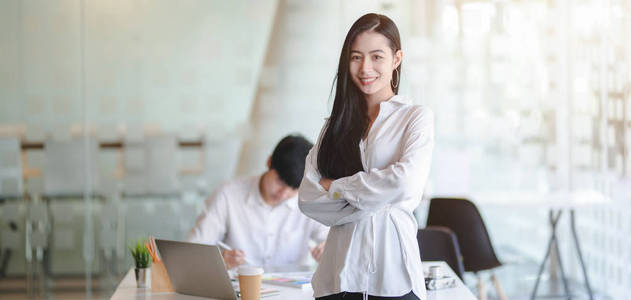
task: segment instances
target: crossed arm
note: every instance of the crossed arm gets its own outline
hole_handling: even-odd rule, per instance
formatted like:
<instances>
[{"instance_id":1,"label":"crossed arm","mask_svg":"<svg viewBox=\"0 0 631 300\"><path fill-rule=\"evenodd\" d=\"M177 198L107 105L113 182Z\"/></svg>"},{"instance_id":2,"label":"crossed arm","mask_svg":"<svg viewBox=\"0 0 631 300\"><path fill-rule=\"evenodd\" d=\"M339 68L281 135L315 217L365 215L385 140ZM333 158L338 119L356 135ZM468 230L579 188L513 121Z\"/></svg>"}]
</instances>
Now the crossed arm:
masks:
<instances>
[{"instance_id":1,"label":"crossed arm","mask_svg":"<svg viewBox=\"0 0 631 300\"><path fill-rule=\"evenodd\" d=\"M384 168L358 172L353 175L334 180L326 178L322 178L317 170L317 151L319 143L310 152L306 159L304 176L300 186L299 199L300 210L308 216L325 225L332 226L340 225L357 221L390 204L405 200L420 194L429 174L434 139L433 126L433 113L427 110L412 119L405 132L401 141L402 145L401 157L398 161Z\"/></svg>"}]
</instances>

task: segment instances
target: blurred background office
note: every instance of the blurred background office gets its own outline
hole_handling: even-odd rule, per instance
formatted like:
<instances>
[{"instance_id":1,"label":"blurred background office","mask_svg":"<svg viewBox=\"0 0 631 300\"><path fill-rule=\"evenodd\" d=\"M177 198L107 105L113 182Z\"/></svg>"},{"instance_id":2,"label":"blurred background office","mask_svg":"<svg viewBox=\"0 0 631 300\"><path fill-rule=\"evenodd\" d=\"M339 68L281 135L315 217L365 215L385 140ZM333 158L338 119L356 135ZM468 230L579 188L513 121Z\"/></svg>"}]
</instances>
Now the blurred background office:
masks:
<instances>
[{"instance_id":1,"label":"blurred background office","mask_svg":"<svg viewBox=\"0 0 631 300\"><path fill-rule=\"evenodd\" d=\"M0 298L109 298L124 273L132 266L127 247L131 242L150 233L167 239L184 239L209 192L226 179L261 173L274 144L284 135L297 132L314 141L332 104L331 91L343 39L352 22L368 11L390 16L401 30L404 55L400 94L410 95L416 103L430 106L436 112L436 145L430 181L424 197L461 196L470 198L480 209L496 251L504 264L497 273L510 299L528 299L550 236L547 199L554 194L576 209L576 225L591 284L599 299L627 299L631 288L631 0L412 0L346 1L324 0L176 1L123 0L105 1L66 0L44 1L1 0L0 9ZM565 270L577 295L584 296L583 277L565 219L561 219L558 235ZM555 266L552 262L543 284L554 285ZM429 201L424 201L417 215L422 226Z\"/></svg>"}]
</instances>

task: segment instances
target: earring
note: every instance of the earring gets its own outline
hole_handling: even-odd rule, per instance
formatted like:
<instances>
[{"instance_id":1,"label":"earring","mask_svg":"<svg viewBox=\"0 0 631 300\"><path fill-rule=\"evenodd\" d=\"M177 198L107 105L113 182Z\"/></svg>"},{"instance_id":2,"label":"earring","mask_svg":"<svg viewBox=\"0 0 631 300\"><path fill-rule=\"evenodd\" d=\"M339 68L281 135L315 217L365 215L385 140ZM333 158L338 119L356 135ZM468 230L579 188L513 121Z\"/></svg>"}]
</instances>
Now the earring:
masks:
<instances>
[{"instance_id":1,"label":"earring","mask_svg":"<svg viewBox=\"0 0 631 300\"><path fill-rule=\"evenodd\" d=\"M398 69L395 69L397 79L395 82L394 77L391 81L391 84L394 89L396 89L398 86L400 78L399 74Z\"/></svg>"}]
</instances>

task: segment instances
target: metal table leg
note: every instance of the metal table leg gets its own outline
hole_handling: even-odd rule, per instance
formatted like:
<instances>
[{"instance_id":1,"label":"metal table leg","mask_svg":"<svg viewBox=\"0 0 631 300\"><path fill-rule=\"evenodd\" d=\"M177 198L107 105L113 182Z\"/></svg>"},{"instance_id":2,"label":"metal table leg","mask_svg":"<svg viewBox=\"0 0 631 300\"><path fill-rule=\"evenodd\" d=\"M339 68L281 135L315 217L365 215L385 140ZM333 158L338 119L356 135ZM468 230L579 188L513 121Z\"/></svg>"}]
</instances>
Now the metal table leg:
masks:
<instances>
[{"instance_id":1,"label":"metal table leg","mask_svg":"<svg viewBox=\"0 0 631 300\"><path fill-rule=\"evenodd\" d=\"M556 231L557 226L562 213L562 209L557 210L551 209L550 212L550 223L552 231L546 254L540 266L534 288L530 299L535 300L539 284L546 262L548 259L553 248L557 256L560 271L564 287L565 294L556 297L563 297L568 299L572 298L566 276L564 272L561 255L559 249ZM570 208L570 221L572 236L577 252L581 268L585 281L586 288L589 295L590 300L594 299L585 264L580 247L576 231L575 220L575 210Z\"/></svg>"},{"instance_id":2,"label":"metal table leg","mask_svg":"<svg viewBox=\"0 0 631 300\"><path fill-rule=\"evenodd\" d=\"M578 238L578 236L576 232L575 223L575 213L574 208L570 210L571 223L571 227L573 238L579 259L585 282L586 288L588 292L590 300L593 300L593 293L590 284L588 276L579 243Z\"/></svg>"},{"instance_id":3,"label":"metal table leg","mask_svg":"<svg viewBox=\"0 0 631 300\"><path fill-rule=\"evenodd\" d=\"M555 211L554 209L551 209L549 213L550 222L551 230L551 234L548 245L547 251L545 256L541 263L535 284L530 300L534 300L536 297L536 295L540 281L542 275L544 270L546 261L549 259L551 251L554 249L555 253L557 256L558 261L565 292L565 295L561 295L558 297L565 297L569 300L571 297L569 287L564 271L562 264L558 243L556 232L559 220L562 214L562 210Z\"/></svg>"}]
</instances>

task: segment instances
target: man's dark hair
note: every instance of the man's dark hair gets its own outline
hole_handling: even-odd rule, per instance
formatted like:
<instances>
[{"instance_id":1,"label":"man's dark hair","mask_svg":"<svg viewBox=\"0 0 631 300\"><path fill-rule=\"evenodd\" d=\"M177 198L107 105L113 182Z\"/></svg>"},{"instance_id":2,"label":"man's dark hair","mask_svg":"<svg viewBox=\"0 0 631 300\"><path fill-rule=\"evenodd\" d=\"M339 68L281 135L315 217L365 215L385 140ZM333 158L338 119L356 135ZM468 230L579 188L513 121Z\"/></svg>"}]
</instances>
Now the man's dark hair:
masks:
<instances>
[{"instance_id":1,"label":"man's dark hair","mask_svg":"<svg viewBox=\"0 0 631 300\"><path fill-rule=\"evenodd\" d=\"M298 188L303 177L305 166L305 160L308 153L313 146L313 144L300 135L288 135L281 140L276 146L271 157L271 169L275 169L279 176L284 183L294 188Z\"/></svg>"}]
</instances>

